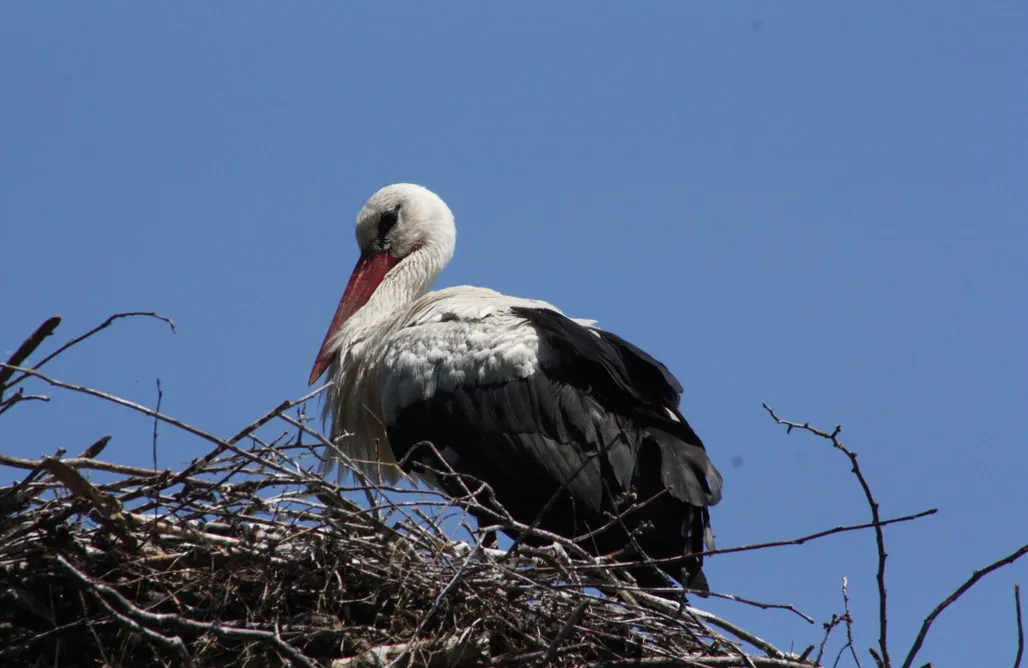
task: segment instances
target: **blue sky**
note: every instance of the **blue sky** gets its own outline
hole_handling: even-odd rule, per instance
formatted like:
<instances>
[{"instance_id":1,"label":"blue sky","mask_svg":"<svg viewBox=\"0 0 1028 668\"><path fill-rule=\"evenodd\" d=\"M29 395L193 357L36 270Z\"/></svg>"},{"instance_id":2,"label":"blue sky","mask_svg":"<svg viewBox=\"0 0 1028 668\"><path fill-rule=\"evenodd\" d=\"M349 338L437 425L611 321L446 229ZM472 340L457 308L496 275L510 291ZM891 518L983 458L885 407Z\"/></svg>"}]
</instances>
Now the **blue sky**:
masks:
<instances>
[{"instance_id":1,"label":"blue sky","mask_svg":"<svg viewBox=\"0 0 1028 668\"><path fill-rule=\"evenodd\" d=\"M784 538L867 519L867 510L844 457L819 440L776 428L760 406L766 400L785 418L843 428L888 516L939 506L938 516L888 530L892 652L901 660L926 612L978 567L1013 550L1028 537L1026 252L1028 240L1028 8L1020 2L936 2L885 3L763 3L375 3L18 3L0 8L0 241L0 355L6 356L43 318L62 314L61 341L120 310L156 310L177 320L177 336L156 322L127 321L48 367L51 374L153 405L160 377L165 411L219 434L229 434L284 399L301 395L318 346L356 257L351 223L362 202L378 188L397 180L419 182L442 194L458 217L458 253L439 285L475 284L552 302L573 316L595 318L665 361L686 386L683 406L726 478L725 499L713 514L720 547ZM873 535L837 536L805 546L714 558L706 570L715 589L755 599L793 603L820 621L841 610L839 579L848 575L859 646L876 642ZM150 421L81 397L53 392L52 405L25 405L5 416L0 450L22 456L81 448L107 432L115 436L105 456L127 463L149 462ZM1028 577L1028 561L993 575L937 621L920 658L940 666L1006 665L1015 653L1012 582ZM790 615L713 601L703 604L782 646L816 643L822 631ZM176 466L203 452L203 444L165 428L161 442L162 466Z\"/></svg>"}]
</instances>

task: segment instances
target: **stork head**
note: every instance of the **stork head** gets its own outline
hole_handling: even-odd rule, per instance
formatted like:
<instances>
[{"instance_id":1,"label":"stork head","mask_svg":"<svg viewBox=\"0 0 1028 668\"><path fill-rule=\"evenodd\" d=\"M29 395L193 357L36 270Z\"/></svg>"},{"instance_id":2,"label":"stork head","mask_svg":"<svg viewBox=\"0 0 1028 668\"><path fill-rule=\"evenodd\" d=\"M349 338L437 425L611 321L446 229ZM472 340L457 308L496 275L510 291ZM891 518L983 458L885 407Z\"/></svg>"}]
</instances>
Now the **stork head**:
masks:
<instances>
[{"instance_id":1,"label":"stork head","mask_svg":"<svg viewBox=\"0 0 1028 668\"><path fill-rule=\"evenodd\" d=\"M420 270L410 275L429 285L453 255L456 236L453 214L442 199L426 188L412 184L394 184L380 189L364 205L357 217L356 234L360 255L322 345L309 378L309 384L313 384L331 364L333 354L332 339L346 321L365 305L388 274L406 260L409 266L419 265Z\"/></svg>"}]
</instances>

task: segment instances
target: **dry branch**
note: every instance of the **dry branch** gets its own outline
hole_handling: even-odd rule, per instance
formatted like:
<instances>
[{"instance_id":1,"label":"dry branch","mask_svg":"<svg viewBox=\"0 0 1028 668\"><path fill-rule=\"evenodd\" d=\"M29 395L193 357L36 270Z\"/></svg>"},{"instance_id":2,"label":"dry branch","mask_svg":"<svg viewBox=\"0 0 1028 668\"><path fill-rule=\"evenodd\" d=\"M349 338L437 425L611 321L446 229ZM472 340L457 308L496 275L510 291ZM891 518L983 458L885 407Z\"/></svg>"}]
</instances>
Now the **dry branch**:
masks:
<instances>
[{"instance_id":1,"label":"dry branch","mask_svg":"<svg viewBox=\"0 0 1028 668\"><path fill-rule=\"evenodd\" d=\"M972 576L932 610L924 620L916 638L903 664L903 668L910 668L932 624L939 614L961 597L978 582L987 575L998 569L1010 564L1028 554L1028 545L1024 545L1008 555L999 559L984 567L975 571ZM1023 647L1023 636L1019 635L1019 647ZM1020 607L1018 599L1018 620L1020 628ZM1018 652L1018 662L1022 652Z\"/></svg>"},{"instance_id":2,"label":"dry branch","mask_svg":"<svg viewBox=\"0 0 1028 668\"><path fill-rule=\"evenodd\" d=\"M1014 668L1019 668L1024 654L1024 632L1022 616L1022 611L1020 593L1020 586L1018 582L1014 584L1015 611L1017 630L1017 650L1014 664Z\"/></svg>"},{"instance_id":3,"label":"dry branch","mask_svg":"<svg viewBox=\"0 0 1028 668\"><path fill-rule=\"evenodd\" d=\"M879 645L881 656L875 658L880 668L890 668L892 664L888 648L888 620L887 591L885 573L887 554L878 503L858 463L857 454L846 447L838 438L842 430L841 425L837 425L831 433L814 427L807 423L802 424L782 419L766 403L762 405L777 424L786 426L788 434L795 429L806 431L831 442L832 446L846 455L851 462L852 470L860 485L870 509L875 532L878 560L877 580L879 604Z\"/></svg>"}]
</instances>

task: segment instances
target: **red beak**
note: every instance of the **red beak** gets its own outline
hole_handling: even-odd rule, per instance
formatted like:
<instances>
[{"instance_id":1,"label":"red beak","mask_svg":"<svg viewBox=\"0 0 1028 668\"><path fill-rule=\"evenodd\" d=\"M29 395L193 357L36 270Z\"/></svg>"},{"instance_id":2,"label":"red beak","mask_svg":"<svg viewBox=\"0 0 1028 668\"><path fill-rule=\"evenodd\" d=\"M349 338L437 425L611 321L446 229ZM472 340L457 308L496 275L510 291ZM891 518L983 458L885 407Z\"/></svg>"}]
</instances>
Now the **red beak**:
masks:
<instances>
[{"instance_id":1,"label":"red beak","mask_svg":"<svg viewBox=\"0 0 1028 668\"><path fill-rule=\"evenodd\" d=\"M315 361L309 380L309 385L313 385L329 366L333 357L328 350L330 341L346 320L359 310L370 298L386 275L401 259L392 257L387 250L374 253L362 254L354 269Z\"/></svg>"}]
</instances>

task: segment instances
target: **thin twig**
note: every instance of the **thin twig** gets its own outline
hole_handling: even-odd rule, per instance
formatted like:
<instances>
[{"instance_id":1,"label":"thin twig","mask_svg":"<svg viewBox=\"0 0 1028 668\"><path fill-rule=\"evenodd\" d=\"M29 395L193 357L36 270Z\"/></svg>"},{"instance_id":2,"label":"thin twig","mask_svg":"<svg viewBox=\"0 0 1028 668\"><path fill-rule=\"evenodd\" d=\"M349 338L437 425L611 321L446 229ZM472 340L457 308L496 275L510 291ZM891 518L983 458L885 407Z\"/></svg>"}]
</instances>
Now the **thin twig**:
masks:
<instances>
[{"instance_id":1,"label":"thin twig","mask_svg":"<svg viewBox=\"0 0 1028 668\"><path fill-rule=\"evenodd\" d=\"M766 610L771 609L780 609L790 611L811 624L816 623L814 619L801 611L791 604L768 603L752 600L735 595L723 593L709 592L708 596L712 598L719 598L736 602Z\"/></svg>"},{"instance_id":2,"label":"thin twig","mask_svg":"<svg viewBox=\"0 0 1028 668\"><path fill-rule=\"evenodd\" d=\"M167 471L161 471L128 465L119 464L93 459L89 456L89 449L81 457L72 459L63 460L64 465L77 469L89 469L132 476L155 477L171 473ZM0 453L0 464L14 468L34 470L43 468L44 460L30 460ZM213 487L215 483L199 478L189 478L185 480L190 484L201 487ZM105 445L110 440L110 436L106 436L97 443L101 442Z\"/></svg>"},{"instance_id":3,"label":"thin twig","mask_svg":"<svg viewBox=\"0 0 1028 668\"><path fill-rule=\"evenodd\" d=\"M72 565L61 555L55 555L55 559L72 575L89 589L112 599L128 614L135 618L160 625L169 623L205 633L211 633L217 636L256 639L270 644L295 662L310 668L317 668L316 664L300 652L283 641L277 634L259 630L238 628L225 625L202 622L185 618L169 613L150 613L135 606L114 589L96 581L82 573Z\"/></svg>"},{"instance_id":4,"label":"thin twig","mask_svg":"<svg viewBox=\"0 0 1028 668\"><path fill-rule=\"evenodd\" d=\"M158 470L158 463L157 446L159 421L155 415L153 422L152 443L152 452L153 468ZM156 405L154 410L155 414L160 414L161 405L163 396L160 379L156 379L157 398Z\"/></svg>"},{"instance_id":5,"label":"thin twig","mask_svg":"<svg viewBox=\"0 0 1028 668\"><path fill-rule=\"evenodd\" d=\"M6 363L14 367L21 366L24 362L48 336L52 335L61 322L60 316L54 316L45 321L23 342ZM14 372L8 368L0 369L0 400L3 400L3 392L6 388L7 384Z\"/></svg>"},{"instance_id":6,"label":"thin twig","mask_svg":"<svg viewBox=\"0 0 1028 668\"><path fill-rule=\"evenodd\" d=\"M1015 583L1014 587L1015 609L1017 629L1017 651L1015 659L1014 668L1019 668L1021 663L1024 652L1024 632L1022 616L1022 611L1020 593L1020 587L1019 583Z\"/></svg>"},{"instance_id":7,"label":"thin twig","mask_svg":"<svg viewBox=\"0 0 1028 668\"><path fill-rule=\"evenodd\" d=\"M13 395L0 403L0 416L18 404L27 401L33 401L50 402L50 397L43 395L36 395L26 394L23 388L19 388L17 392ZM2 394L3 387L0 385L0 394Z\"/></svg>"},{"instance_id":8,"label":"thin twig","mask_svg":"<svg viewBox=\"0 0 1028 668\"><path fill-rule=\"evenodd\" d=\"M551 642L547 648L546 653L541 661L541 665L547 665L556 658L557 650L567 637L585 611L589 604L589 599L583 599L574 609L561 629Z\"/></svg>"},{"instance_id":9,"label":"thin twig","mask_svg":"<svg viewBox=\"0 0 1028 668\"><path fill-rule=\"evenodd\" d=\"M69 341L34 365L32 369L37 371L65 351L110 326L118 319L133 317L147 317L157 319L167 323L171 329L172 333L176 332L175 322L170 318L153 312L124 312L115 314L107 318L104 322L83 334ZM25 373L10 383L10 386L17 385L30 375ZM22 362L16 363L12 361L8 363L10 367L20 367ZM61 318L56 318L58 325Z\"/></svg>"},{"instance_id":10,"label":"thin twig","mask_svg":"<svg viewBox=\"0 0 1028 668\"><path fill-rule=\"evenodd\" d=\"M842 577L842 593L844 605L844 619L846 628L847 642L843 649L849 648L855 664L857 668L861 668L861 664L859 660L854 642L852 630L853 619L850 609L848 593L848 578Z\"/></svg>"},{"instance_id":11,"label":"thin twig","mask_svg":"<svg viewBox=\"0 0 1028 668\"><path fill-rule=\"evenodd\" d=\"M158 470L158 433L159 421L155 416L153 421L152 442L152 461L154 470ZM160 413L163 396L160 379L156 378L157 399L154 411L157 415ZM160 504L159 492L155 489L153 497L154 501L154 514L155 518L159 512Z\"/></svg>"},{"instance_id":12,"label":"thin twig","mask_svg":"<svg viewBox=\"0 0 1028 668\"><path fill-rule=\"evenodd\" d=\"M910 650L901 668L910 668L933 622L939 614L958 599L984 577L990 573L1017 560L1028 553L1028 545L1024 545L1012 553L974 572L970 578L945 599L925 618L913 645Z\"/></svg>"},{"instance_id":13,"label":"thin twig","mask_svg":"<svg viewBox=\"0 0 1028 668\"><path fill-rule=\"evenodd\" d=\"M871 512L876 539L878 562L877 580L879 603L879 645L881 652L881 660L886 668L891 667L891 660L888 648L888 640L887 591L885 577L885 571L887 555L879 512L879 505L873 495L869 485L860 468L857 459L857 454L845 447L838 438L843 428L839 425L830 433L813 427L806 423L801 424L782 419L764 402L763 407L777 423L787 427L787 435L794 429L801 429L827 440L837 449L845 454L851 460L852 470L862 489Z\"/></svg>"},{"instance_id":14,"label":"thin twig","mask_svg":"<svg viewBox=\"0 0 1028 668\"><path fill-rule=\"evenodd\" d=\"M179 636L167 636L144 626L113 607L105 598L95 591L90 591L93 596L110 614L137 633L146 637L159 645L164 645L170 648L187 667L196 668L196 664L190 655L187 647ZM97 645L102 647L102 643Z\"/></svg>"},{"instance_id":15,"label":"thin twig","mask_svg":"<svg viewBox=\"0 0 1028 668\"><path fill-rule=\"evenodd\" d=\"M843 618L834 613L829 621L823 623L823 628L826 630L818 648L818 652L814 660L815 665L820 666L823 655L827 644L833 630L842 622Z\"/></svg>"},{"instance_id":16,"label":"thin twig","mask_svg":"<svg viewBox=\"0 0 1028 668\"><path fill-rule=\"evenodd\" d=\"M914 520L936 514L938 509L933 508L920 512L895 518L852 525L841 526L813 533L797 538L704 551L690 554L685 556L700 556L704 557L716 555L730 554L784 546L801 545L807 542L836 534L873 528L877 528ZM621 567L633 565L657 565L677 561L679 557L662 559L652 559L635 562L611 562L605 565L612 567Z\"/></svg>"}]
</instances>

